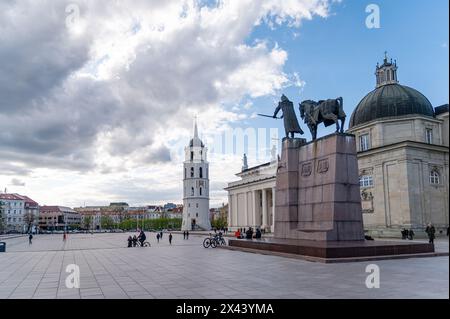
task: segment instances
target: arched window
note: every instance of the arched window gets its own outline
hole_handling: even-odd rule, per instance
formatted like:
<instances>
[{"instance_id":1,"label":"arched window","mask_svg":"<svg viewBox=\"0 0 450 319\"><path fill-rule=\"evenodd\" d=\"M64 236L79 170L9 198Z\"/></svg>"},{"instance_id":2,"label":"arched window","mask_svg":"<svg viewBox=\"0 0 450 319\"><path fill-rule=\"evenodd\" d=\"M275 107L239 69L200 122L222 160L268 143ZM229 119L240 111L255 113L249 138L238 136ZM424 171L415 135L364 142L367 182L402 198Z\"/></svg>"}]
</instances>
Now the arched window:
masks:
<instances>
[{"instance_id":1,"label":"arched window","mask_svg":"<svg viewBox=\"0 0 450 319\"><path fill-rule=\"evenodd\" d=\"M194 152L191 151L190 156L190 160L193 161L194 157Z\"/></svg>"},{"instance_id":2,"label":"arched window","mask_svg":"<svg viewBox=\"0 0 450 319\"><path fill-rule=\"evenodd\" d=\"M191 167L191 178L195 177L194 176L194 167Z\"/></svg>"},{"instance_id":3,"label":"arched window","mask_svg":"<svg viewBox=\"0 0 450 319\"><path fill-rule=\"evenodd\" d=\"M203 178L203 170L201 166L199 169L199 177L202 178Z\"/></svg>"},{"instance_id":4,"label":"arched window","mask_svg":"<svg viewBox=\"0 0 450 319\"><path fill-rule=\"evenodd\" d=\"M192 187L191 190L191 196L194 196L195 192L194 187Z\"/></svg>"},{"instance_id":5,"label":"arched window","mask_svg":"<svg viewBox=\"0 0 450 319\"><path fill-rule=\"evenodd\" d=\"M202 187L200 187L199 194L201 197L202 195Z\"/></svg>"},{"instance_id":6,"label":"arched window","mask_svg":"<svg viewBox=\"0 0 450 319\"><path fill-rule=\"evenodd\" d=\"M440 175L437 169L433 169L432 171L431 169L429 180L430 178L430 184L436 185L440 184Z\"/></svg>"}]
</instances>

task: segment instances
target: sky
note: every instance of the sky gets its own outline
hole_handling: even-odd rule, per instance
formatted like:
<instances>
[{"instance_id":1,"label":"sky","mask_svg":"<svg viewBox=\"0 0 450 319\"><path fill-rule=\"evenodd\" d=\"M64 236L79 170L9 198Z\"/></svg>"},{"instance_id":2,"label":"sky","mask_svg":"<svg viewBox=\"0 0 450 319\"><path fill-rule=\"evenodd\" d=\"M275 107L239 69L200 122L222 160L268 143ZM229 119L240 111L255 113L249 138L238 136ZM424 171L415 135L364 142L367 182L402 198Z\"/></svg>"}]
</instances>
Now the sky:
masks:
<instances>
[{"instance_id":1,"label":"sky","mask_svg":"<svg viewBox=\"0 0 450 319\"><path fill-rule=\"evenodd\" d=\"M348 120L359 101L375 87L375 67L387 50L389 58L397 59L399 83L418 89L436 106L449 103L448 0L398 0L371 1L357 0L257 0L189 1L101 0L93 1L7 0L0 3L0 188L31 197L42 205L63 205L73 207L88 205L106 205L117 200L132 205L161 204L168 202L182 203L182 184L184 149L193 133L193 122L197 115L200 134L209 150L211 207L216 207L226 202L227 194L223 189L241 169L243 152L247 153L250 166L270 161L272 144L279 145L283 130L281 121L257 116L258 113L272 114L283 92L297 106L301 101L343 97ZM380 28L368 28L366 6L375 4L379 7ZM319 135L332 134L333 128L320 128Z\"/></svg>"}]
</instances>

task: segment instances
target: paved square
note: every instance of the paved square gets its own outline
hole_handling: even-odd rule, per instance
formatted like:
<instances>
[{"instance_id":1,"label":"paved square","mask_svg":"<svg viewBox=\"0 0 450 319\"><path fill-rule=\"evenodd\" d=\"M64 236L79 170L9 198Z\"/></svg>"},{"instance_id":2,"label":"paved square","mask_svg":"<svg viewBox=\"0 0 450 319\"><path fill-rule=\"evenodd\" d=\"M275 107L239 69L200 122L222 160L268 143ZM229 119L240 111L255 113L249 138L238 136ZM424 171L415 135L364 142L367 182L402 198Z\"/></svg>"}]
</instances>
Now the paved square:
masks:
<instances>
[{"instance_id":1,"label":"paved square","mask_svg":"<svg viewBox=\"0 0 450 319\"><path fill-rule=\"evenodd\" d=\"M147 233L151 248L125 248L128 234L71 234L65 244L61 235L36 235L32 245L28 245L28 239L23 237L6 240L8 252L0 254L0 298L36 298L40 299L55 298L87 298L175 298L190 299L217 298L221 299L238 298L254 299L279 298L299 299L312 298L449 298L449 257L420 258L337 264L320 264L294 259L218 249L206 249L202 247L203 236L191 235L189 240L183 240L183 236L175 233L172 247L168 242L168 233L158 245L154 233ZM366 289L366 266L373 263L380 267L380 289ZM77 264L80 268L80 289L68 289L65 284L68 275L65 271L68 264ZM448 250L448 241L438 241L438 250Z\"/></svg>"}]
</instances>

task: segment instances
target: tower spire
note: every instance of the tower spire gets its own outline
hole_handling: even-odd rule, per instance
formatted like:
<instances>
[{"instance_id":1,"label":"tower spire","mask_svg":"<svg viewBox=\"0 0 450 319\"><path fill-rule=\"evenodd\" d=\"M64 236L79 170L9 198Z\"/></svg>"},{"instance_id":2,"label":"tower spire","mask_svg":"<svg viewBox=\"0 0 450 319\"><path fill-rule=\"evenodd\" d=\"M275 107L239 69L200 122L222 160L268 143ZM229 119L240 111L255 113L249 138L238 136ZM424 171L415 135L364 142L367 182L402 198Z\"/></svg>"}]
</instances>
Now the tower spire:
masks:
<instances>
[{"instance_id":1,"label":"tower spire","mask_svg":"<svg viewBox=\"0 0 450 319\"><path fill-rule=\"evenodd\" d=\"M384 54L385 54L383 62L385 62L380 66L377 62L376 71L376 89L385 85L396 84L398 83L397 72L397 67L396 60L394 64L391 59L390 63L388 60L387 50Z\"/></svg>"},{"instance_id":2,"label":"tower spire","mask_svg":"<svg viewBox=\"0 0 450 319\"><path fill-rule=\"evenodd\" d=\"M197 115L195 116L194 125L194 138L198 138L198 132L197 119Z\"/></svg>"}]
</instances>

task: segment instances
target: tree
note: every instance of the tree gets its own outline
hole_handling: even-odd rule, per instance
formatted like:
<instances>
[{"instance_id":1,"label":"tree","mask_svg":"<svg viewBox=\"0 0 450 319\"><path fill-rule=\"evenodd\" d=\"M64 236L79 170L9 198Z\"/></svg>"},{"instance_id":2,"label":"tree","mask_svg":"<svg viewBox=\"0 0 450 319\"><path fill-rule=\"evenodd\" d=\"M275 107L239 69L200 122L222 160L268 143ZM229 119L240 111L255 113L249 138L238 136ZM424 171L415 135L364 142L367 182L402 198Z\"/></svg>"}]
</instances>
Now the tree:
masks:
<instances>
[{"instance_id":1,"label":"tree","mask_svg":"<svg viewBox=\"0 0 450 319\"><path fill-rule=\"evenodd\" d=\"M84 229L89 230L91 226L92 222L92 216L84 216L83 225Z\"/></svg>"},{"instance_id":2,"label":"tree","mask_svg":"<svg viewBox=\"0 0 450 319\"><path fill-rule=\"evenodd\" d=\"M30 232L36 218L36 217L33 213L29 212L23 216L23 221L27 228L26 232L28 233Z\"/></svg>"},{"instance_id":3,"label":"tree","mask_svg":"<svg viewBox=\"0 0 450 319\"><path fill-rule=\"evenodd\" d=\"M213 220L211 224L212 224L211 226L217 229L226 228L228 226L227 223L227 219L222 217L219 218L214 220Z\"/></svg>"},{"instance_id":4,"label":"tree","mask_svg":"<svg viewBox=\"0 0 450 319\"><path fill-rule=\"evenodd\" d=\"M113 220L110 216L102 216L101 219L101 228L104 229L110 229L114 228L115 224Z\"/></svg>"}]
</instances>

